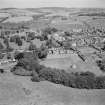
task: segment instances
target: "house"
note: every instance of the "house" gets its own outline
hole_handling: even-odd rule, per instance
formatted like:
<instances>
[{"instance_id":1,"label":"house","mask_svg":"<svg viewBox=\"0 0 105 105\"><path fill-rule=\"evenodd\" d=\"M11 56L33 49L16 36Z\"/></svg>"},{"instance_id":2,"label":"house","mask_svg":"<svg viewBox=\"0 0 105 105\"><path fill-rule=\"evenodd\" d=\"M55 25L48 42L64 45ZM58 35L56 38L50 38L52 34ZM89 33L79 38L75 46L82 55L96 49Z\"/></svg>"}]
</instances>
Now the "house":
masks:
<instances>
[{"instance_id":1,"label":"house","mask_svg":"<svg viewBox=\"0 0 105 105\"><path fill-rule=\"evenodd\" d=\"M52 35L53 38L58 41L65 41L65 37L60 35L61 34L56 33Z\"/></svg>"}]
</instances>

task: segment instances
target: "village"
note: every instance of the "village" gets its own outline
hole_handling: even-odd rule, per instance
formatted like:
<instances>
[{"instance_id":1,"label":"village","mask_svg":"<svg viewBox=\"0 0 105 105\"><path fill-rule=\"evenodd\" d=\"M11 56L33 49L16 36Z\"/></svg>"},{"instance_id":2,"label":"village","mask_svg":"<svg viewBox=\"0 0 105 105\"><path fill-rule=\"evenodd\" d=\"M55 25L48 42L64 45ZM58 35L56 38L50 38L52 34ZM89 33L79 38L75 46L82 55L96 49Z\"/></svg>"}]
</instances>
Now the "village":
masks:
<instances>
[{"instance_id":1,"label":"village","mask_svg":"<svg viewBox=\"0 0 105 105\"><path fill-rule=\"evenodd\" d=\"M92 48L96 50L95 52L102 52L102 50L101 48L105 41L105 37L103 33L105 33L105 31L100 29L97 29L93 28L93 30L85 29L72 29L72 31L68 32L61 31L53 32L45 34L47 38L47 40L43 38L43 30L33 30L29 28L24 26L25 27L21 26L23 27L9 29L5 29L1 28L0 31L0 37L2 38L6 36L6 37L8 36L9 41L12 36L18 36L28 41L27 43L33 42L31 41L34 39L38 39L40 42L42 38L45 42L44 44L46 46L47 50L47 58L48 58L52 56L53 59L54 55L55 55L56 58L58 54L60 58L62 55L67 55L67 56L72 53L77 53L75 54L83 55L80 51L79 49L88 47ZM28 51L29 51L28 48L22 50L20 46L19 49L16 49L11 52L8 52L12 55L12 59L11 56L8 60L5 56L4 58L6 59L2 59L0 62L1 65L4 64L12 62L16 62L15 58L14 57L14 52L17 51L21 52ZM46 42L48 41L50 41L51 46L50 47L46 45ZM5 55L8 53L2 51L1 54ZM50 29L49 27L48 29Z\"/></svg>"}]
</instances>

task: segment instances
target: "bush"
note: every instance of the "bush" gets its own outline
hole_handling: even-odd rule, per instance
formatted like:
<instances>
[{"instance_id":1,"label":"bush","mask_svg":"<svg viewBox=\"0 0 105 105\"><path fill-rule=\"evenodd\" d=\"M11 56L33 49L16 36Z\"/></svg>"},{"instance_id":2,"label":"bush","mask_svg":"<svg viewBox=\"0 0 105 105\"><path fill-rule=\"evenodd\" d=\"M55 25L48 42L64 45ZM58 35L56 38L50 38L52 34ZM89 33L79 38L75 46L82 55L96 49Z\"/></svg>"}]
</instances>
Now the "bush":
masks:
<instances>
[{"instance_id":1,"label":"bush","mask_svg":"<svg viewBox=\"0 0 105 105\"><path fill-rule=\"evenodd\" d=\"M102 76L96 78L96 85L97 89L105 89L105 76L100 77Z\"/></svg>"},{"instance_id":2,"label":"bush","mask_svg":"<svg viewBox=\"0 0 105 105\"><path fill-rule=\"evenodd\" d=\"M34 70L32 72L32 76L31 80L35 82L39 82L40 80L38 73Z\"/></svg>"},{"instance_id":3,"label":"bush","mask_svg":"<svg viewBox=\"0 0 105 105\"><path fill-rule=\"evenodd\" d=\"M4 49L4 47L2 43L0 41L0 50L3 49Z\"/></svg>"},{"instance_id":4,"label":"bush","mask_svg":"<svg viewBox=\"0 0 105 105\"><path fill-rule=\"evenodd\" d=\"M83 72L69 73L65 72L67 71L62 70L54 69L43 67L41 67L37 73L39 77L38 76L38 80L40 77L40 81L41 79L45 80L58 84L62 84L62 85L74 88L85 89L105 89L105 79L104 75L103 77L96 77L93 73L89 72ZM32 78L33 82L36 81L36 71ZM33 79L35 78L35 80ZM35 77L34 76L35 74Z\"/></svg>"},{"instance_id":5,"label":"bush","mask_svg":"<svg viewBox=\"0 0 105 105\"><path fill-rule=\"evenodd\" d=\"M1 58L2 60L5 55L0 52L0 60Z\"/></svg>"},{"instance_id":6,"label":"bush","mask_svg":"<svg viewBox=\"0 0 105 105\"><path fill-rule=\"evenodd\" d=\"M42 59L47 57L48 50L45 45L42 44L39 50L38 54L38 58L41 59Z\"/></svg>"},{"instance_id":7,"label":"bush","mask_svg":"<svg viewBox=\"0 0 105 105\"><path fill-rule=\"evenodd\" d=\"M16 67L11 70L13 73L13 74L21 76L32 76L32 71L25 70L24 68L18 66Z\"/></svg>"},{"instance_id":8,"label":"bush","mask_svg":"<svg viewBox=\"0 0 105 105\"><path fill-rule=\"evenodd\" d=\"M7 50L9 47L9 42L8 38L4 38L4 45L5 43Z\"/></svg>"},{"instance_id":9,"label":"bush","mask_svg":"<svg viewBox=\"0 0 105 105\"><path fill-rule=\"evenodd\" d=\"M67 85L68 87L69 83L69 77L68 73L64 72L66 71L61 70L61 71L56 69L52 69L44 67L40 70L39 69L39 73L38 74L41 79L44 79L52 82L58 84ZM34 78L34 77L33 76L33 78Z\"/></svg>"},{"instance_id":10,"label":"bush","mask_svg":"<svg viewBox=\"0 0 105 105\"><path fill-rule=\"evenodd\" d=\"M21 36L21 40L22 38L25 42L26 38L25 36Z\"/></svg>"},{"instance_id":11,"label":"bush","mask_svg":"<svg viewBox=\"0 0 105 105\"><path fill-rule=\"evenodd\" d=\"M0 69L0 73L4 73L4 69Z\"/></svg>"},{"instance_id":12,"label":"bush","mask_svg":"<svg viewBox=\"0 0 105 105\"><path fill-rule=\"evenodd\" d=\"M23 58L24 57L24 53L17 53L13 56L16 57L14 58L18 60Z\"/></svg>"},{"instance_id":13,"label":"bush","mask_svg":"<svg viewBox=\"0 0 105 105\"><path fill-rule=\"evenodd\" d=\"M34 32L30 32L29 34L28 32L28 37L26 37L30 40L34 40L35 38L35 33Z\"/></svg>"},{"instance_id":14,"label":"bush","mask_svg":"<svg viewBox=\"0 0 105 105\"><path fill-rule=\"evenodd\" d=\"M44 40L48 40L48 35L54 33L58 31L56 28L50 27L48 27L43 30L42 31L42 35Z\"/></svg>"},{"instance_id":15,"label":"bush","mask_svg":"<svg viewBox=\"0 0 105 105\"><path fill-rule=\"evenodd\" d=\"M81 89L86 88L87 89L91 89L95 88L95 79L96 79L94 74L90 72L80 72L82 73L77 74L79 73L74 74L75 76L75 82L76 88L80 88Z\"/></svg>"},{"instance_id":16,"label":"bush","mask_svg":"<svg viewBox=\"0 0 105 105\"><path fill-rule=\"evenodd\" d=\"M19 45L17 46L22 46L23 43L22 40L18 40L17 44Z\"/></svg>"},{"instance_id":17,"label":"bush","mask_svg":"<svg viewBox=\"0 0 105 105\"><path fill-rule=\"evenodd\" d=\"M35 44L31 43L29 47L29 49L30 51L37 50L37 48Z\"/></svg>"},{"instance_id":18,"label":"bush","mask_svg":"<svg viewBox=\"0 0 105 105\"><path fill-rule=\"evenodd\" d=\"M11 69L11 72L15 73L13 74L24 75L31 75L34 70L38 71L39 67L39 66L36 56L31 52L23 52L25 53L20 53L16 55L15 59L19 60L18 61L14 68Z\"/></svg>"},{"instance_id":19,"label":"bush","mask_svg":"<svg viewBox=\"0 0 105 105\"><path fill-rule=\"evenodd\" d=\"M17 46L22 46L22 42L21 38L17 35L10 37L10 42L15 42L15 43L19 45Z\"/></svg>"},{"instance_id":20,"label":"bush","mask_svg":"<svg viewBox=\"0 0 105 105\"><path fill-rule=\"evenodd\" d=\"M99 67L101 71L105 72L105 60L97 60L96 62L98 67Z\"/></svg>"}]
</instances>

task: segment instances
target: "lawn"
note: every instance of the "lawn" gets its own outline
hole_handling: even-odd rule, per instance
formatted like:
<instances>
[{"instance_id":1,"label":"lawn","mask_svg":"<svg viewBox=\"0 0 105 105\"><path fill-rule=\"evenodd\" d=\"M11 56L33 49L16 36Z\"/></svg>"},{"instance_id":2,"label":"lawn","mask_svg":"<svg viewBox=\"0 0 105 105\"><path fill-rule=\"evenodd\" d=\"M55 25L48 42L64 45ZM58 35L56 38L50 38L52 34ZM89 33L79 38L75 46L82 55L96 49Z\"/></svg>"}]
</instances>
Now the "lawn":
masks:
<instances>
[{"instance_id":1,"label":"lawn","mask_svg":"<svg viewBox=\"0 0 105 105\"><path fill-rule=\"evenodd\" d=\"M69 72L82 72L83 71L84 72L89 71L95 73L97 75L104 75L99 69L96 64L94 59L90 56L86 56L86 61L85 62L80 59L76 54L71 54L68 56L63 57L62 54L60 58L60 56L53 57L52 55L52 59L50 56L47 60L46 58L45 60L40 62L40 64L44 65L48 67L54 68L63 69ZM73 67L74 66L76 67Z\"/></svg>"}]
</instances>

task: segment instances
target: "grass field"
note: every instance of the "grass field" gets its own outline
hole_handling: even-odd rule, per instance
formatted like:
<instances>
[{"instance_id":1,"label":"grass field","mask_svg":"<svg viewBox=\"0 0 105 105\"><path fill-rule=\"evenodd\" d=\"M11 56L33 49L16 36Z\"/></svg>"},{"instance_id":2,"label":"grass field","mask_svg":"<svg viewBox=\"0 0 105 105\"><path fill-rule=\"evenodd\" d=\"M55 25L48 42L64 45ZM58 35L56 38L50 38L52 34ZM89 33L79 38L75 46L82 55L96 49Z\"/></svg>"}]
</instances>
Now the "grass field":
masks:
<instances>
[{"instance_id":1,"label":"grass field","mask_svg":"<svg viewBox=\"0 0 105 105\"><path fill-rule=\"evenodd\" d=\"M8 13L0 13L0 18L5 18L11 15Z\"/></svg>"},{"instance_id":2,"label":"grass field","mask_svg":"<svg viewBox=\"0 0 105 105\"><path fill-rule=\"evenodd\" d=\"M47 59L41 62L40 64L47 66L47 67L58 68L58 69L67 69L70 68L70 67L72 64L74 64L80 60L78 57L76 57L76 55L73 56L69 56L69 55L65 57L62 57L62 54L61 57L59 55L54 58L53 56L52 58L49 59ZM75 60L73 59L74 56ZM58 56L59 56L59 57ZM58 57L58 58L57 57Z\"/></svg>"},{"instance_id":3,"label":"grass field","mask_svg":"<svg viewBox=\"0 0 105 105\"><path fill-rule=\"evenodd\" d=\"M18 17L12 17L4 21L3 23L9 22L12 23L16 23L29 21L33 19L32 17L26 16L20 16Z\"/></svg>"},{"instance_id":4,"label":"grass field","mask_svg":"<svg viewBox=\"0 0 105 105\"><path fill-rule=\"evenodd\" d=\"M84 63L77 55L73 54L71 54L65 57L62 57L62 54L61 57L59 55L55 57L52 56L52 59L50 56L50 59L45 59L45 60L40 62L40 64L45 65L45 66L54 68L63 69L69 72L82 72L83 71L84 72L89 71L95 73L97 75L105 75L104 73L100 71L100 70L97 66L94 59L90 56L86 56L86 60ZM77 68L72 68L73 65L77 66L75 67Z\"/></svg>"},{"instance_id":5,"label":"grass field","mask_svg":"<svg viewBox=\"0 0 105 105\"><path fill-rule=\"evenodd\" d=\"M5 73L7 74L0 74L0 104L3 105L104 105L105 103L104 96L105 98L105 90L99 90L95 89L93 90L79 89L75 89L67 87L62 86L58 84L54 84L46 81L38 82L38 83L36 82L32 83L29 78L30 77L23 77L15 76L9 73Z\"/></svg>"}]
</instances>

